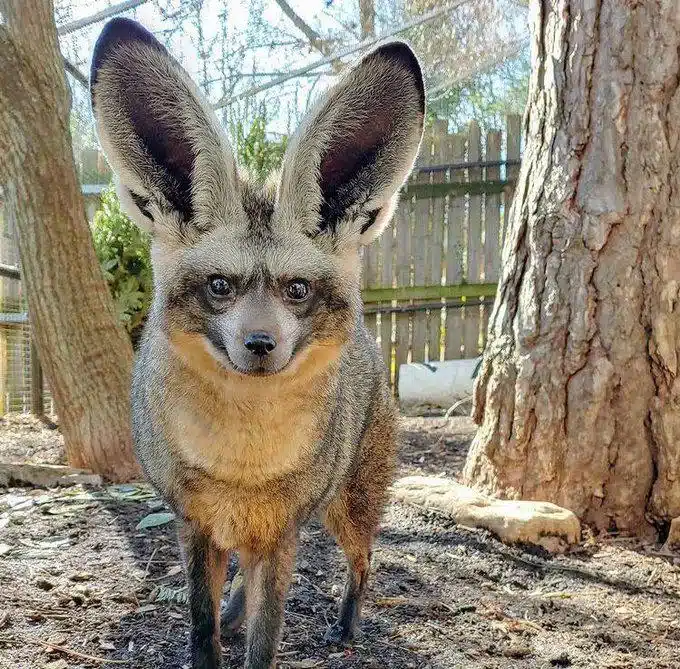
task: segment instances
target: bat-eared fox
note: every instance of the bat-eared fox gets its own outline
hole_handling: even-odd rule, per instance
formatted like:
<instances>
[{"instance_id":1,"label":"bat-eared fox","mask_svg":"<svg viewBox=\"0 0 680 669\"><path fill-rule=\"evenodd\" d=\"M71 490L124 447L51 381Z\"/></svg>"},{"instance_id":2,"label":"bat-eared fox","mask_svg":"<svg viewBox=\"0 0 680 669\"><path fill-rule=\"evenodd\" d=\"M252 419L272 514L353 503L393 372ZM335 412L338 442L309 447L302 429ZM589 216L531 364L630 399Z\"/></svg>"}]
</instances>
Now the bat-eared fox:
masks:
<instances>
[{"instance_id":1,"label":"bat-eared fox","mask_svg":"<svg viewBox=\"0 0 680 669\"><path fill-rule=\"evenodd\" d=\"M154 296L133 375L132 418L136 452L147 476L176 513L187 576L191 619L190 650L193 669L213 669L221 666L220 634L235 633L246 619L246 668L274 668L300 528L317 513L347 555L348 574L337 620L326 632L326 641L342 645L355 635L368 574L372 545L393 474L396 454L396 416L378 348L363 325L360 286L360 249L381 234L393 215L400 189L415 162L423 131L425 95L421 68L411 49L401 41L383 44L361 59L316 104L288 144L281 169L262 183L239 168L214 112L182 67L150 33L133 21L115 18L106 25L96 44L91 65L91 96L99 140L115 173L120 202L134 221L152 234ZM243 578L224 606L220 603L231 552L237 551Z\"/></svg>"}]
</instances>

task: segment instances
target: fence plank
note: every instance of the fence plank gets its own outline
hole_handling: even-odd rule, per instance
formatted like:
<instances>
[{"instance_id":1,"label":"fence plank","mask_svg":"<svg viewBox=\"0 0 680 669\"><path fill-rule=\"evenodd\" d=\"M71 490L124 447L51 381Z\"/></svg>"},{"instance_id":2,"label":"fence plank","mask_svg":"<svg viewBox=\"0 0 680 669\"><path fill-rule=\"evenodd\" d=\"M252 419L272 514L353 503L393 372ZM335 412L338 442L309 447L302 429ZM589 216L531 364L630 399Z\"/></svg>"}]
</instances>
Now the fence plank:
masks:
<instances>
[{"instance_id":1,"label":"fence plank","mask_svg":"<svg viewBox=\"0 0 680 669\"><path fill-rule=\"evenodd\" d=\"M379 246L376 240L373 243L363 249L363 286L368 289L373 288L380 287L380 278L378 274L378 268ZM364 325L375 338L376 334L376 314L364 314Z\"/></svg>"},{"instance_id":2,"label":"fence plank","mask_svg":"<svg viewBox=\"0 0 680 669\"><path fill-rule=\"evenodd\" d=\"M473 299L495 295L497 284L478 283L472 284L463 283L451 285L413 286L408 285L391 288L363 289L362 298L365 304L372 304L378 302L386 302L390 300L407 301L417 300L422 301L431 301L446 298L468 298Z\"/></svg>"},{"instance_id":3,"label":"fence plank","mask_svg":"<svg viewBox=\"0 0 680 669\"><path fill-rule=\"evenodd\" d=\"M499 276L500 260L499 256L500 242L500 221L501 199L500 193L485 194L485 228L484 251L484 282L497 282ZM500 161L501 145L501 131L491 131L487 133L486 150L486 161ZM500 166L486 167L486 180L500 180Z\"/></svg>"},{"instance_id":4,"label":"fence plank","mask_svg":"<svg viewBox=\"0 0 680 669\"><path fill-rule=\"evenodd\" d=\"M470 195L468 217L467 256L466 279L468 283L476 283L480 280L482 267L482 195ZM478 306L463 307L463 336L464 358L476 357L478 351L480 327L480 310ZM481 134L479 124L475 121L471 121L469 125L468 148L468 162L475 162L481 160ZM468 179L470 183L480 181L482 177L482 168L469 168L468 173Z\"/></svg>"},{"instance_id":5,"label":"fence plank","mask_svg":"<svg viewBox=\"0 0 680 669\"><path fill-rule=\"evenodd\" d=\"M391 288L393 283L393 259L394 255L396 228L400 219L399 213L396 214L394 222L385 232L382 236L380 241L381 249L381 268L382 286ZM393 322L393 317L390 311L381 313L380 333L381 339L381 347L384 361L388 371L388 378L392 379ZM392 302L388 302L384 305L389 307ZM399 208L403 207L403 203Z\"/></svg>"},{"instance_id":6,"label":"fence plank","mask_svg":"<svg viewBox=\"0 0 680 669\"><path fill-rule=\"evenodd\" d=\"M439 197L432 200L431 229L429 248L429 272L426 278L429 285L441 284L442 277L443 244L446 207L446 197ZM427 361L439 361L441 354L441 310L431 310L428 314L428 337L427 342L428 350ZM438 164L444 164L447 139L448 125L447 121L436 121L433 130L433 163ZM444 183L446 179L446 173L442 171L432 172L432 183Z\"/></svg>"},{"instance_id":7,"label":"fence plank","mask_svg":"<svg viewBox=\"0 0 680 669\"><path fill-rule=\"evenodd\" d=\"M470 196L469 201L468 222L466 279L468 283L474 283L478 281L481 275L482 223L482 195L476 194ZM467 160L472 163L481 160L481 134L479 124L475 121L470 121L468 135L468 151ZM468 173L468 181L472 183L482 181L482 168L469 168Z\"/></svg>"},{"instance_id":8,"label":"fence plank","mask_svg":"<svg viewBox=\"0 0 680 669\"><path fill-rule=\"evenodd\" d=\"M449 196L447 227L446 275L446 285L455 285L462 283L465 252L464 241L464 231L466 224L466 209L464 196ZM463 324L461 308L448 308L445 314L445 359L461 359L461 351ZM447 137L445 160L453 164L465 162L465 135L460 133ZM460 170L451 170L449 181L460 183L464 181L464 172Z\"/></svg>"},{"instance_id":9,"label":"fence plank","mask_svg":"<svg viewBox=\"0 0 680 669\"><path fill-rule=\"evenodd\" d=\"M416 200L413 206L413 231L412 235L413 277L415 286L428 285L432 282L428 280L428 268L431 241L429 233L432 198ZM411 360L415 362L425 362L425 345L428 331L427 312L422 311L412 314L412 329ZM431 128L427 128L420 150L420 166L424 167L433 163L432 156L432 143L433 137ZM431 172L422 170L417 173L415 180L416 184L424 183L429 184L431 180Z\"/></svg>"},{"instance_id":10,"label":"fence plank","mask_svg":"<svg viewBox=\"0 0 680 669\"><path fill-rule=\"evenodd\" d=\"M486 193L485 198L485 227L484 250L484 282L497 282L500 274L501 212L502 197L500 193ZM487 133L486 150L486 161L493 162L500 161L502 137L501 131L491 131ZM493 301L485 298L481 307L481 350L485 348L490 313L493 307ZM500 165L486 167L486 180L497 181L501 179Z\"/></svg>"},{"instance_id":11,"label":"fence plank","mask_svg":"<svg viewBox=\"0 0 680 669\"><path fill-rule=\"evenodd\" d=\"M397 232L397 243L395 253L395 277L397 286L410 286L411 246L412 233L411 229L412 215L412 203L407 194L399 208L399 226ZM395 346L395 370L394 375L395 385L398 389L399 369L400 365L408 362L410 326L411 320L411 314L407 313L395 313L396 321Z\"/></svg>"}]
</instances>

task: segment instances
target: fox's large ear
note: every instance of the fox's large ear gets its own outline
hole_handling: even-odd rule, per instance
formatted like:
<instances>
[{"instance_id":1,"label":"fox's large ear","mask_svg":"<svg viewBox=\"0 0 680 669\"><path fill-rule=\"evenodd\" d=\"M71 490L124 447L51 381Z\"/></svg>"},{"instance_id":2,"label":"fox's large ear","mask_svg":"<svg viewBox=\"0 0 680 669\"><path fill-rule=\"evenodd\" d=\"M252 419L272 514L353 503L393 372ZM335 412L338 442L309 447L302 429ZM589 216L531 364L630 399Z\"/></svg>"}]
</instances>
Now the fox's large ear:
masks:
<instances>
[{"instance_id":1,"label":"fox's large ear","mask_svg":"<svg viewBox=\"0 0 680 669\"><path fill-rule=\"evenodd\" d=\"M185 71L147 30L131 20L116 18L106 25L96 43L91 65L90 86L93 110L100 142L117 178L118 191L124 208L139 225L158 233L185 241L194 234L208 229L230 212L238 184L235 164L226 138L213 112Z\"/></svg>"},{"instance_id":2,"label":"fox's large ear","mask_svg":"<svg viewBox=\"0 0 680 669\"><path fill-rule=\"evenodd\" d=\"M408 45L402 42L392 42L379 47L365 57L320 100L291 141L284 159L279 195L279 206L286 219L301 222L306 233L312 236L327 233L340 240L353 239L367 244L378 236L390 221L398 200L398 192L413 166L422 137L425 107L425 95L423 77L418 60Z\"/></svg>"}]
</instances>

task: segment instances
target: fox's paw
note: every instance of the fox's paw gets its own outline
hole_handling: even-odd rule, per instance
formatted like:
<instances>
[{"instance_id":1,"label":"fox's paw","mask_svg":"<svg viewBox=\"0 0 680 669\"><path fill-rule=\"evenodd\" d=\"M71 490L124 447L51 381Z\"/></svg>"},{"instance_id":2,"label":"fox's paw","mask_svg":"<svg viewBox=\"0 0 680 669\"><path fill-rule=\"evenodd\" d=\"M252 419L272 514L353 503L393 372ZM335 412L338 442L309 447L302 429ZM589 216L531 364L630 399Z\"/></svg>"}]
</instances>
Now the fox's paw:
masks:
<instances>
[{"instance_id":1,"label":"fox's paw","mask_svg":"<svg viewBox=\"0 0 680 669\"><path fill-rule=\"evenodd\" d=\"M337 622L327 628L324 638L324 642L328 645L341 646L345 646L349 644L353 641L355 635L353 630L345 628Z\"/></svg>"}]
</instances>

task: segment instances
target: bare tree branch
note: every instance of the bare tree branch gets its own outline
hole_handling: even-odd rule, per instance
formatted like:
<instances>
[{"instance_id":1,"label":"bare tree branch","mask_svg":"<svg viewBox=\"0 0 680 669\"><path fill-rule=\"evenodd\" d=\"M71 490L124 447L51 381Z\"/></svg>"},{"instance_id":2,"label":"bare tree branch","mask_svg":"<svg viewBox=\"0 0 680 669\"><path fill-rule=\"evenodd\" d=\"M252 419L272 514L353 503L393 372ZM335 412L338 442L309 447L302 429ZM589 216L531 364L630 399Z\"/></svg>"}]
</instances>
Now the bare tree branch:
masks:
<instances>
[{"instance_id":1,"label":"bare tree branch","mask_svg":"<svg viewBox=\"0 0 680 669\"><path fill-rule=\"evenodd\" d=\"M58 27L58 35L64 35L70 33L97 22L99 22L123 12L137 7L149 1L147 0L128 0L107 8L88 17L83 18Z\"/></svg>"},{"instance_id":2,"label":"bare tree branch","mask_svg":"<svg viewBox=\"0 0 680 669\"><path fill-rule=\"evenodd\" d=\"M326 56L330 55L331 51L331 46L322 37L297 14L286 0L275 0L282 11L289 19L308 39L311 46L321 53Z\"/></svg>"},{"instance_id":3,"label":"bare tree branch","mask_svg":"<svg viewBox=\"0 0 680 669\"><path fill-rule=\"evenodd\" d=\"M64 58L64 65L67 72L77 81L85 88L87 89L89 85L88 77L81 72L77 67L66 58Z\"/></svg>"},{"instance_id":4,"label":"bare tree branch","mask_svg":"<svg viewBox=\"0 0 680 669\"><path fill-rule=\"evenodd\" d=\"M479 57L474 63L472 67L464 68L451 72L441 81L436 85L429 88L428 93L431 100L436 100L440 94L444 93L460 83L471 79L477 75L490 70L511 58L516 58L527 45L527 39L522 38L501 45L496 51L490 52Z\"/></svg>"},{"instance_id":5,"label":"bare tree branch","mask_svg":"<svg viewBox=\"0 0 680 669\"><path fill-rule=\"evenodd\" d=\"M411 28L428 23L453 11L459 7L470 3L473 0L453 0L450 5L423 14L407 22L395 29L374 38L370 38L359 43L345 48L327 57L292 71L286 75L272 80L230 97L224 97L213 105L213 109L220 109L241 99L250 97L265 90L281 84L290 79L318 69L323 66L334 63L347 56L371 47L383 40L401 33Z\"/></svg>"}]
</instances>

